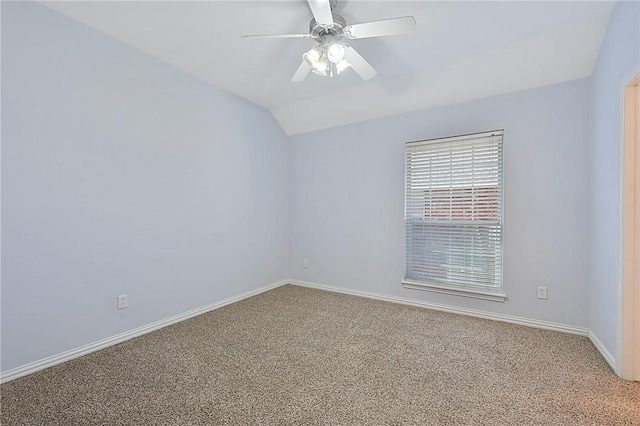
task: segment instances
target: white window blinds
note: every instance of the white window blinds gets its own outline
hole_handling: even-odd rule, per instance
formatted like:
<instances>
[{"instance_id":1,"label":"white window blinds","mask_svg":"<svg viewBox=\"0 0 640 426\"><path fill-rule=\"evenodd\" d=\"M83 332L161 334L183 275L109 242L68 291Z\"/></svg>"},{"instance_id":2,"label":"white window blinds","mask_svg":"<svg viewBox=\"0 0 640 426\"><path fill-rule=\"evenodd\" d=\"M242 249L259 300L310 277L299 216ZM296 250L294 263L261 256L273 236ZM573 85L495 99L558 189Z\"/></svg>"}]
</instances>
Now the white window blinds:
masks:
<instances>
[{"instance_id":1,"label":"white window blinds","mask_svg":"<svg viewBox=\"0 0 640 426\"><path fill-rule=\"evenodd\" d=\"M473 292L502 293L502 153L503 131L418 142L406 143L405 234L405 283L459 289Z\"/></svg>"}]
</instances>

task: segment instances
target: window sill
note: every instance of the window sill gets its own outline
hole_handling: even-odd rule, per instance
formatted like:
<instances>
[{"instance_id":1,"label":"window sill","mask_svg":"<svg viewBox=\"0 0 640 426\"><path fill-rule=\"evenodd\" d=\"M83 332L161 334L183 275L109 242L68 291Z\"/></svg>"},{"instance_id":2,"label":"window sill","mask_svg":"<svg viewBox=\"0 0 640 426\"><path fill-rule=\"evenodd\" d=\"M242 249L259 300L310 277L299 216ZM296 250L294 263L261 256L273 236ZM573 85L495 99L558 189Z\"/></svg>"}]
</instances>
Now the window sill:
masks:
<instances>
[{"instance_id":1,"label":"window sill","mask_svg":"<svg viewBox=\"0 0 640 426\"><path fill-rule=\"evenodd\" d=\"M408 280L403 280L402 283L403 287L408 289L429 291L438 293L462 296L498 302L504 302L508 296L502 293L495 293L469 289L458 288Z\"/></svg>"}]
</instances>

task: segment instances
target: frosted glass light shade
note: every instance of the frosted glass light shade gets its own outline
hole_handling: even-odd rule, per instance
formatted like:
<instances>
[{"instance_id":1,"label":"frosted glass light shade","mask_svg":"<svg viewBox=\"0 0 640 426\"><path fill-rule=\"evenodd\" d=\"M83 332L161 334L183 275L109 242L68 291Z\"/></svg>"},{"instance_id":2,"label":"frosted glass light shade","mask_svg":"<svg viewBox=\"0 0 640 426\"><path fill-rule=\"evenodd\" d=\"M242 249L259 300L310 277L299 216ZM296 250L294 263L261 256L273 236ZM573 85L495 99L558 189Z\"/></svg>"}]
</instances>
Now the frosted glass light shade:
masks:
<instances>
[{"instance_id":1,"label":"frosted glass light shade","mask_svg":"<svg viewBox=\"0 0 640 426\"><path fill-rule=\"evenodd\" d=\"M327 57L332 63L337 64L343 60L345 55L345 49L341 44L337 43L333 43L328 46L327 51Z\"/></svg>"}]
</instances>

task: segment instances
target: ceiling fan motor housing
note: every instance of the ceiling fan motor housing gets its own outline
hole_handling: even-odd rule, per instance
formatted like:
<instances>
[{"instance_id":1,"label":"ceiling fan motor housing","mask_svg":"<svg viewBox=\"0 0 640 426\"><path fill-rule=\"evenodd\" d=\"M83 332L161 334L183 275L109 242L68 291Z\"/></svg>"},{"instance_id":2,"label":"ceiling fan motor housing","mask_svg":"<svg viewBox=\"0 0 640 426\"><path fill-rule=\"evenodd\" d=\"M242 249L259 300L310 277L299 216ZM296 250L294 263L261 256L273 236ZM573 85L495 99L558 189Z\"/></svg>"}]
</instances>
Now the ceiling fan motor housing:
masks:
<instances>
[{"instance_id":1,"label":"ceiling fan motor housing","mask_svg":"<svg viewBox=\"0 0 640 426\"><path fill-rule=\"evenodd\" d=\"M332 12L333 24L330 26L324 26L317 23L315 19L311 19L309 26L310 30L309 31L312 37L318 39L323 40L328 37L334 38L342 35L343 28L346 26L346 20L341 16Z\"/></svg>"}]
</instances>

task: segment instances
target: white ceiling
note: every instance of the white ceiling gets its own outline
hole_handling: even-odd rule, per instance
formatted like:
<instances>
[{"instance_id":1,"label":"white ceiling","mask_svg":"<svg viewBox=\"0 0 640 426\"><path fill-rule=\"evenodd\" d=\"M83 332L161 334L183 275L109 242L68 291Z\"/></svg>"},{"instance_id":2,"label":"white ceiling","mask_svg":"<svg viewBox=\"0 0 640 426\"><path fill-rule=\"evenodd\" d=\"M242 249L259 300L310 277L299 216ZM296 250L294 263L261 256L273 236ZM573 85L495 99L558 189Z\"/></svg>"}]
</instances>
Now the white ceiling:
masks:
<instances>
[{"instance_id":1,"label":"white ceiling","mask_svg":"<svg viewBox=\"0 0 640 426\"><path fill-rule=\"evenodd\" d=\"M300 63L302 54L315 44L312 39L240 39L245 34L306 33L312 16L306 0L236 1L99 1L42 2L47 6L110 36L131 45L204 80L269 109L287 134L295 134L530 88L586 77L591 74L614 2L554 2L550 1L528 2L381 1L339 0L335 10L351 24L413 14L417 22L416 32L408 35L358 40L349 42L379 71L374 79L364 82L351 70L335 78L324 78L311 73L303 83L290 83L290 79Z\"/></svg>"}]
</instances>

